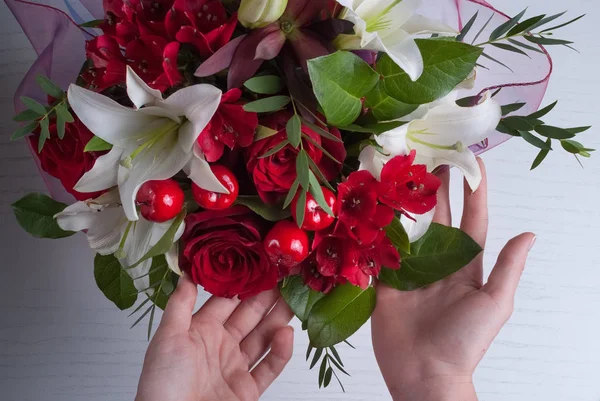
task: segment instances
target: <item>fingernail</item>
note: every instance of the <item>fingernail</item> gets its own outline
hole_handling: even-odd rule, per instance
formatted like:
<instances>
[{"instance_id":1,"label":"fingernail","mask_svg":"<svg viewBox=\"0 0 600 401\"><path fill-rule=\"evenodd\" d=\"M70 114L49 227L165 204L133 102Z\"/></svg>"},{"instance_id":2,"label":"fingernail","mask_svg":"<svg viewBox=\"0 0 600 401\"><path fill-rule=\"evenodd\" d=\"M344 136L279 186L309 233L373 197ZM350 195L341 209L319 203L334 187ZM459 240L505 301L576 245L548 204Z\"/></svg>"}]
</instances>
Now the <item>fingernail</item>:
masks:
<instances>
[{"instance_id":1,"label":"fingernail","mask_svg":"<svg viewBox=\"0 0 600 401\"><path fill-rule=\"evenodd\" d=\"M533 249L533 248L535 245L537 240L537 236L534 236L532 240L530 245L529 250Z\"/></svg>"}]
</instances>

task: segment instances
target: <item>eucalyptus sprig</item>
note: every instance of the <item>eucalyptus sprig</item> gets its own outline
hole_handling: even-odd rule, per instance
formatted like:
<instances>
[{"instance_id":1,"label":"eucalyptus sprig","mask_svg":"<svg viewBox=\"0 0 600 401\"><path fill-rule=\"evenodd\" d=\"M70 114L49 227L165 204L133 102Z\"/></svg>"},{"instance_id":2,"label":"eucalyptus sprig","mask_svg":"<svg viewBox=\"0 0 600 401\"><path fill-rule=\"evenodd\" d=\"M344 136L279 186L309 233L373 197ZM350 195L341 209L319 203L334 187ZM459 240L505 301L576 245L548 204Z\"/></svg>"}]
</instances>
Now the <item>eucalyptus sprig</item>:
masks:
<instances>
[{"instance_id":1,"label":"eucalyptus sprig","mask_svg":"<svg viewBox=\"0 0 600 401\"><path fill-rule=\"evenodd\" d=\"M315 348L311 345L309 345L306 354L306 362L310 359L313 350L316 350L313 357L310 365L310 369L314 368L321 359L319 371L319 387L327 388L330 385L332 377L334 376L344 393L345 389L336 371L336 369L341 373L350 376L344 368L344 364L334 345L328 348Z\"/></svg>"},{"instance_id":2,"label":"eucalyptus sprig","mask_svg":"<svg viewBox=\"0 0 600 401\"><path fill-rule=\"evenodd\" d=\"M50 133L49 129L51 120L55 120L59 139L63 139L65 134L65 124L74 122L74 118L69 109L67 94L55 83L46 77L38 74L36 81L43 91L48 95L56 99L51 105L45 106L33 99L25 96L20 98L21 102L28 108L15 116L12 121L21 122L28 122L11 136L11 140L18 140L40 129L40 135L38 143L38 152L41 152L46 141L50 137Z\"/></svg>"},{"instance_id":3,"label":"eucalyptus sprig","mask_svg":"<svg viewBox=\"0 0 600 401\"><path fill-rule=\"evenodd\" d=\"M562 128L548 125L540 119L545 116L556 107L557 102L555 102L536 112L526 116L511 116L503 118L497 128L498 131L514 136L522 138L534 146L541 149L531 168L533 170L539 166L553 149L552 145L553 141L559 141L563 149L575 156L581 165L578 156L589 158L595 149L587 148L579 142L573 140L577 134L590 130L590 126L567 128ZM523 103L514 103L502 107L503 116L519 110L526 104Z\"/></svg>"}]
</instances>

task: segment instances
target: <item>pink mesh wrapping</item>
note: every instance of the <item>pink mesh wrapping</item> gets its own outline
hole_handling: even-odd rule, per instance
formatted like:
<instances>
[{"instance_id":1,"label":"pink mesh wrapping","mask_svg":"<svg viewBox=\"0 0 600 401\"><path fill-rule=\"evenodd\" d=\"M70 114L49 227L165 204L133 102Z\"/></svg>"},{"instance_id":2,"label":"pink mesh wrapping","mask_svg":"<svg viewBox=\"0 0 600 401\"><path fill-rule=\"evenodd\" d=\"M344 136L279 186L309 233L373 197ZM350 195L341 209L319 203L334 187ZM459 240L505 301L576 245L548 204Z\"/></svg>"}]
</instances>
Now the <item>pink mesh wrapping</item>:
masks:
<instances>
[{"instance_id":1,"label":"pink mesh wrapping","mask_svg":"<svg viewBox=\"0 0 600 401\"><path fill-rule=\"evenodd\" d=\"M4 0L22 27L39 57L29 71L15 94L15 107L18 112L22 107L18 99L24 95L43 101L45 96L41 92L35 82L35 75L40 74L48 76L64 88L75 81L85 58L84 45L93 33L79 28L76 22L64 11L65 5L75 4L81 8L86 9L95 19L103 18L102 0L46 0L35 2L20 0ZM544 49L545 54L530 52L531 58L487 46L485 51L491 56L502 60L514 70L514 74L505 68L482 58L481 62L490 70L479 69L476 88L463 96L478 94L488 89L493 90L503 88L497 96L498 101L502 104L526 101L527 105L518 113L529 113L538 109L544 96L552 70L552 60ZM469 43L487 20L493 15L493 19L477 41L484 42L493 29L509 18L484 0L427 0L420 13L442 21L458 30L479 10L479 18L465 40ZM40 170L52 195L59 198L71 197L61 187L59 182ZM479 146L475 149L479 154L506 141L510 136L496 132L491 135L486 146Z\"/></svg>"}]
</instances>

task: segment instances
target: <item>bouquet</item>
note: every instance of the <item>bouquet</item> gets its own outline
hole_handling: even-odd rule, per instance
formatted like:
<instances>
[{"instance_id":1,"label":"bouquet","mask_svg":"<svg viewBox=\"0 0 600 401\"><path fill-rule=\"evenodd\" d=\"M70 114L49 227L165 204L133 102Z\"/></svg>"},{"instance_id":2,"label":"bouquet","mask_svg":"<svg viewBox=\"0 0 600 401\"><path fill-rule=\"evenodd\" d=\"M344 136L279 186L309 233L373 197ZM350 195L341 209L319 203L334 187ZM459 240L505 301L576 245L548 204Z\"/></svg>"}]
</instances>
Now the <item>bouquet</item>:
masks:
<instances>
[{"instance_id":1,"label":"bouquet","mask_svg":"<svg viewBox=\"0 0 600 401\"><path fill-rule=\"evenodd\" d=\"M416 290L453 275L483 250L461 230L432 223L440 182L435 172L448 165L461 171L474 192L483 178L475 156L513 137L527 141L539 151L531 168L535 168L557 147L578 157L590 157L592 151L573 138L591 127L560 128L543 122L556 103L539 109L553 66L545 46L572 46L554 33L582 17L566 21L564 14L508 17L483 0L122 0L34 3L22 0L5 0L28 34L39 57L16 94L17 120L23 124L12 139L26 138L55 198L33 193L13 204L16 217L25 230L39 238L65 238L82 231L95 254L94 274L100 290L122 311L134 307L135 325L147 317L149 338L156 309L164 307L182 273L214 296L245 299L279 286L282 296L300 320L311 342L307 354L311 369L320 363L319 385L326 386L346 370L335 346L346 342L368 320L375 306L375 279L402 291Z\"/></svg>"}]
</instances>

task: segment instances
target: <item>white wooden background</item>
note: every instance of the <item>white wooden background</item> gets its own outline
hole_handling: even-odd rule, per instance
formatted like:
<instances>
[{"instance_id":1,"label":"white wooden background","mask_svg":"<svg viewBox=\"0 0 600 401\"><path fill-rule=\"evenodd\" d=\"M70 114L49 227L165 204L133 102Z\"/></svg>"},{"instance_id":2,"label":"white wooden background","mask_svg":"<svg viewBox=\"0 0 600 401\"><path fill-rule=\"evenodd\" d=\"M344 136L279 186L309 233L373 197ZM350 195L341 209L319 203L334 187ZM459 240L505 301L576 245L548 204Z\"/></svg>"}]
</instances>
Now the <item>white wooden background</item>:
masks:
<instances>
[{"instance_id":1,"label":"white wooden background","mask_svg":"<svg viewBox=\"0 0 600 401\"><path fill-rule=\"evenodd\" d=\"M487 261L490 266L506 240L523 231L530 230L539 234L520 288L514 316L491 349L476 374L476 386L483 401L519 401L533 398L555 401L600 401L600 258L598 251L600 220L600 153L581 169L573 158L556 151L538 171L528 172L536 151L520 140L514 140L486 155L491 184L491 230ZM4 3L0 2L0 202L1 227L0 290L0 398L9 401L30 401L133 400L146 346L144 326L129 330L132 321L113 307L96 288L93 277L92 256L82 236L54 242L33 239L20 230L12 215L9 205L27 192L45 190L25 143L10 143L13 92L34 58L34 53ZM576 41L582 55L560 48L555 48L556 71L546 101L557 99L562 101L551 117L553 123L574 126L592 124L598 127L583 137L585 144L600 149L600 106L598 102L600 49L597 31L600 7L595 0L572 0L567 3L541 0L503 0L501 8L513 15L529 2L531 12L559 12L568 7L571 13L588 13L588 18L564 31L563 35ZM365 327L352 340L358 350L340 348L353 378L345 378L346 395L333 385L325 391L316 389L317 372L309 371L303 357L308 341L298 329L293 360L283 375L265 396L263 400L390 400L372 354L369 328ZM456 179L453 201L458 212L461 205L459 184Z\"/></svg>"}]
</instances>

